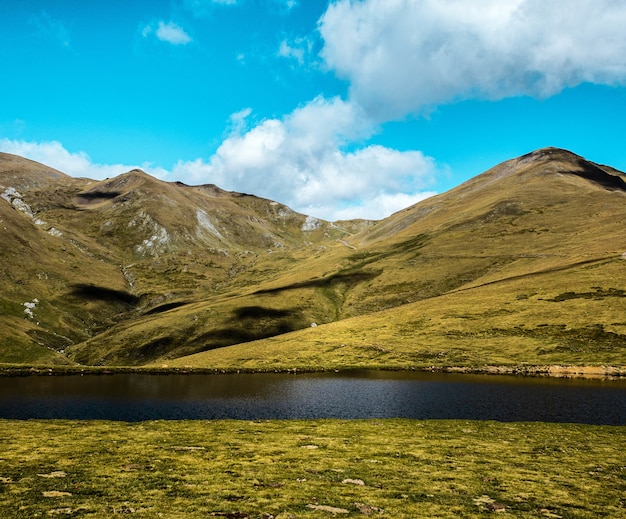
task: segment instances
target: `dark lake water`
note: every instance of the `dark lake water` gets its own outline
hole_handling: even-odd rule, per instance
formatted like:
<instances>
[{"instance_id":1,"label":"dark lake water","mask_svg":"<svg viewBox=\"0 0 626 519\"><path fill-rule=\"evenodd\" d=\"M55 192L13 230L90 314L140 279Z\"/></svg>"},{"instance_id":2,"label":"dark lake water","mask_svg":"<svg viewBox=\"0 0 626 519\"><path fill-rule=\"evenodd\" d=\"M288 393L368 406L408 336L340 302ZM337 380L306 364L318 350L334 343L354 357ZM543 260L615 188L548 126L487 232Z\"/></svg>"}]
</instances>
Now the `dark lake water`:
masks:
<instances>
[{"instance_id":1,"label":"dark lake water","mask_svg":"<svg viewBox=\"0 0 626 519\"><path fill-rule=\"evenodd\" d=\"M290 374L164 375L137 374L0 377L0 418L21 419L100 419L126 421L162 419L299 419L332 418L352 419L365 418L462 419L510 421L572 422L595 424L626 425L626 380L592 380L395 372L355 372L351 373Z\"/></svg>"}]
</instances>

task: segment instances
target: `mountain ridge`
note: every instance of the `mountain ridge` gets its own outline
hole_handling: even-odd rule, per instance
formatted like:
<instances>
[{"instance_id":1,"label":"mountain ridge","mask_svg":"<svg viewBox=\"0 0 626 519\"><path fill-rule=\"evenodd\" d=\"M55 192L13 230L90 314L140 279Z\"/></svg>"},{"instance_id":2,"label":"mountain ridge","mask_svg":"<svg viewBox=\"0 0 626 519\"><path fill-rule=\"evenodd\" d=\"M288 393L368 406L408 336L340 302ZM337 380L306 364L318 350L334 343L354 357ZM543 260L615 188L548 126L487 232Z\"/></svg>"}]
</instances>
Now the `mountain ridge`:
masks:
<instances>
[{"instance_id":1,"label":"mountain ridge","mask_svg":"<svg viewBox=\"0 0 626 519\"><path fill-rule=\"evenodd\" d=\"M415 366L423 362L478 362L469 350L457 358L420 356L426 336L434 344L458 344L458 339L447 337L438 301L449 300L472 315L472 308L487 305L492 330L507 322L508 341L534 345L526 359L537 358L542 324L552 331L546 338L563 346L563 359L572 354L560 341L572 341L570 330L602 328L607 350L587 352L584 362L602 362L619 358L623 333L621 285L626 233L619 224L625 218L626 175L608 166L600 166L564 149L544 148L500 164L454 188L378 221L328 222L295 212L280 203L250 195L225 191L214 185L195 186L158 180L138 169L103 181L76 179L23 158L0 155L0 215L4 242L0 307L0 362L112 365L183 364L190 355L203 366L279 366L288 361L306 367L338 365L333 353L320 354L314 346L359 343L359 327L374 345L390 325L395 331L390 342L408 350L399 357L375 349L344 350L343 365ZM518 334L513 317L495 319L500 312L487 304L503 298L527 322L535 322L538 331ZM539 323L534 309L545 307L542 280L548 280L556 293L546 296L553 299L568 293L592 295L567 298L541 311L555 322ZM414 329L415 337L402 332L402 321L423 322L415 314L432 312L431 322ZM457 336L467 337L478 324L472 319L455 322ZM582 302L592 306L602 300L596 318L584 322ZM270 344L282 353L271 360L258 353ZM351 339L344 334L350 322L358 324ZM295 346L292 337L303 337L303 347ZM476 301L477 293L491 294ZM521 290L539 282L535 290Z\"/></svg>"}]
</instances>

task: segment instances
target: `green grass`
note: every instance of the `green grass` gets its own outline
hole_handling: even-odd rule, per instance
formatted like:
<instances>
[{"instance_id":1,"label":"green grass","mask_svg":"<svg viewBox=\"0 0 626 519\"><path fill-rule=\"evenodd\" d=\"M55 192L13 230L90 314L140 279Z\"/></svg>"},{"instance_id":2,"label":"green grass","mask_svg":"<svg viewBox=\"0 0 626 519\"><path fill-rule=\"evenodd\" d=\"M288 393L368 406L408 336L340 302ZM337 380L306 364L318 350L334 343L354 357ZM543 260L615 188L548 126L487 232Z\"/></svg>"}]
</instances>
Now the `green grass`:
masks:
<instances>
[{"instance_id":1,"label":"green grass","mask_svg":"<svg viewBox=\"0 0 626 519\"><path fill-rule=\"evenodd\" d=\"M554 365L613 366L623 370L626 351L626 298L619 287L626 263L617 259L603 264L601 279L597 270L586 265L524 277L494 281L394 308L261 340L156 363L157 366L233 369L345 369L350 367L404 369L499 366L514 368Z\"/></svg>"},{"instance_id":2,"label":"green grass","mask_svg":"<svg viewBox=\"0 0 626 519\"><path fill-rule=\"evenodd\" d=\"M583 518L622 517L626 514L626 428L567 424L386 420L345 421L323 420L319 421L161 421L133 423L62 421L0 421L2 448L0 452L0 515L7 518L66 517L106 518L127 515L142 517L320 518L332 516L409 518L422 517L484 517L497 510L500 517L538 518L543 517Z\"/></svg>"}]
</instances>

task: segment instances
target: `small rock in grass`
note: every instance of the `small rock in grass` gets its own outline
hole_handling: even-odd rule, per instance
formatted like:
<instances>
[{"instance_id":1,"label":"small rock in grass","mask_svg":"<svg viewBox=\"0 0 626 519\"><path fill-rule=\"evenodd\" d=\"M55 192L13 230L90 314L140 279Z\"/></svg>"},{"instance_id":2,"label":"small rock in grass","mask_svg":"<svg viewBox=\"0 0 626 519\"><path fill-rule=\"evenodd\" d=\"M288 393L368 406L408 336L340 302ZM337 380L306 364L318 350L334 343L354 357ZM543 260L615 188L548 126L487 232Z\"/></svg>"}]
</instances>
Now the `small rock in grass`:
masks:
<instances>
[{"instance_id":1,"label":"small rock in grass","mask_svg":"<svg viewBox=\"0 0 626 519\"><path fill-rule=\"evenodd\" d=\"M353 479L347 478L349 479L345 479L341 482L344 484L352 484L360 486L365 486L365 484L363 480L359 479Z\"/></svg>"},{"instance_id":2,"label":"small rock in grass","mask_svg":"<svg viewBox=\"0 0 626 519\"><path fill-rule=\"evenodd\" d=\"M349 512L348 510L340 508L330 506L326 505L320 505L308 504L307 507L313 509L317 510L324 511L331 513L334 515L339 514L348 514Z\"/></svg>"},{"instance_id":3,"label":"small rock in grass","mask_svg":"<svg viewBox=\"0 0 626 519\"><path fill-rule=\"evenodd\" d=\"M506 510L506 506L503 504L498 502L494 502L492 503L488 503L486 506L487 510L498 513L507 511Z\"/></svg>"},{"instance_id":4,"label":"small rock in grass","mask_svg":"<svg viewBox=\"0 0 626 519\"><path fill-rule=\"evenodd\" d=\"M73 509L68 507L69 508L61 508L49 510L47 513L49 515L71 515L75 512L74 511Z\"/></svg>"},{"instance_id":5,"label":"small rock in grass","mask_svg":"<svg viewBox=\"0 0 626 519\"><path fill-rule=\"evenodd\" d=\"M45 491L41 494L45 497L51 498L56 497L65 497L72 496L72 494L68 492L58 491Z\"/></svg>"},{"instance_id":6,"label":"small rock in grass","mask_svg":"<svg viewBox=\"0 0 626 519\"><path fill-rule=\"evenodd\" d=\"M354 503L354 504L359 511L363 514L368 516L373 514L377 512L382 513L383 511L382 509L371 505L369 505L362 503Z\"/></svg>"},{"instance_id":7,"label":"small rock in grass","mask_svg":"<svg viewBox=\"0 0 626 519\"><path fill-rule=\"evenodd\" d=\"M48 474L38 474L39 477L48 478L62 478L66 477L66 473L62 471L54 471Z\"/></svg>"}]
</instances>

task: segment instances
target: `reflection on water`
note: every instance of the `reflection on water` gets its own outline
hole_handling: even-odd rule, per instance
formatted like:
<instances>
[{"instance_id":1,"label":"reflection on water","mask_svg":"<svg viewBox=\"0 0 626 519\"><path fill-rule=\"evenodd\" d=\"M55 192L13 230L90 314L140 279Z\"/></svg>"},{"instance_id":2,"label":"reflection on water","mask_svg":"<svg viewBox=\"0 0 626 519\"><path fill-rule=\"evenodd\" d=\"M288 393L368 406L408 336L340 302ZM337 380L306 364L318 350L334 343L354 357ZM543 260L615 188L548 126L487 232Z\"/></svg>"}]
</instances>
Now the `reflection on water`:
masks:
<instances>
[{"instance_id":1,"label":"reflection on water","mask_svg":"<svg viewBox=\"0 0 626 519\"><path fill-rule=\"evenodd\" d=\"M0 379L0 418L26 419L33 418L104 419L130 421L157 419L255 419L372 418L469 419L511 421L542 421L626 425L626 380L615 381L397 372L363 371L335 374L297 374L161 375L135 374L9 377Z\"/></svg>"}]
</instances>

